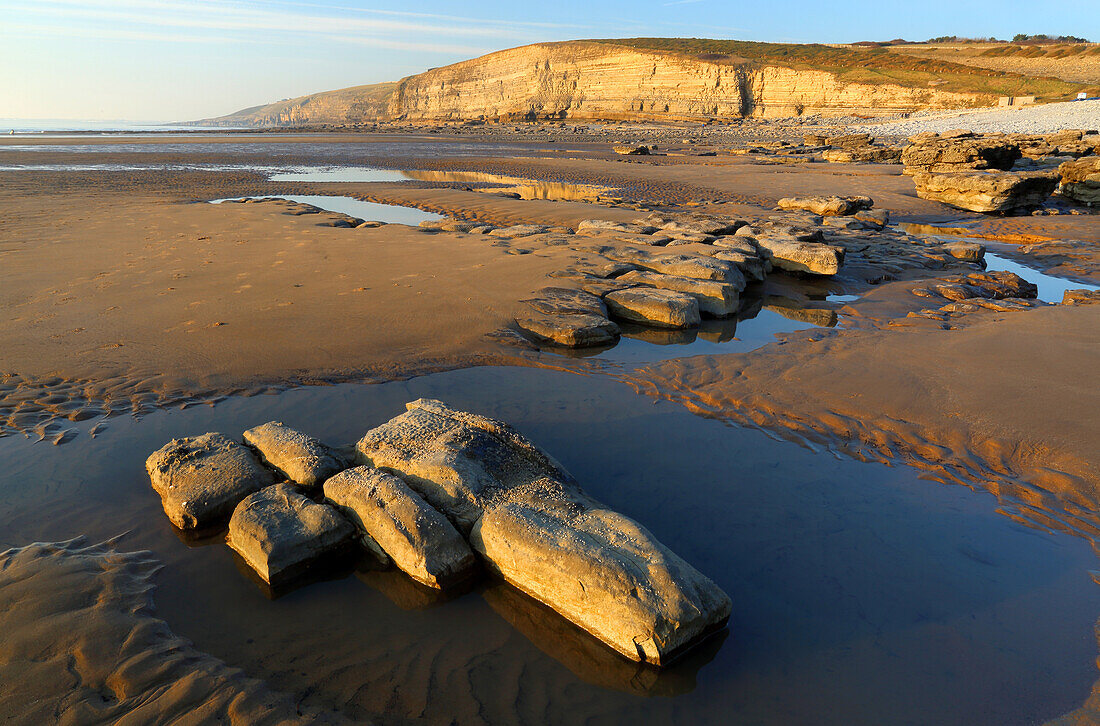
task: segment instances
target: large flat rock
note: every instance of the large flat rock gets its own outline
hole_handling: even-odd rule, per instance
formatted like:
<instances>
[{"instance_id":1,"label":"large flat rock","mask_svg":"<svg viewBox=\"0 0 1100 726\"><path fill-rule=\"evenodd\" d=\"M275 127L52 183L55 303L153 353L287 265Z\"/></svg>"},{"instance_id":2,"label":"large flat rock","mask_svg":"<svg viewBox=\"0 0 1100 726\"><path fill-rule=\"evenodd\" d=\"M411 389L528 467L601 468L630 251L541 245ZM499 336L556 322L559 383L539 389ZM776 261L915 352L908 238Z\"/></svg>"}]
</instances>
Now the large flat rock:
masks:
<instances>
[{"instance_id":1,"label":"large flat rock","mask_svg":"<svg viewBox=\"0 0 1100 726\"><path fill-rule=\"evenodd\" d=\"M365 465L342 471L324 483L325 498L362 532L371 537L392 560L397 567L422 584L437 589L468 579L476 569L477 561L466 542L447 518L429 504L395 475Z\"/></svg>"},{"instance_id":2,"label":"large flat rock","mask_svg":"<svg viewBox=\"0 0 1100 726\"><path fill-rule=\"evenodd\" d=\"M172 440L147 458L146 467L153 488L160 495L165 513L175 526L186 530L200 529L221 524L229 517L238 503L248 495L273 483L274 477L246 447L218 433L209 433L199 436Z\"/></svg>"},{"instance_id":3,"label":"large flat rock","mask_svg":"<svg viewBox=\"0 0 1100 726\"><path fill-rule=\"evenodd\" d=\"M799 198L793 197L782 198L778 200L778 208L786 210L803 210L824 216L847 216L863 210L870 209L873 205L873 201L870 197L860 196L841 197L837 196L820 196Z\"/></svg>"},{"instance_id":4,"label":"large flat rock","mask_svg":"<svg viewBox=\"0 0 1100 726\"><path fill-rule=\"evenodd\" d=\"M245 431L243 437L245 442L259 453L262 460L289 480L304 487L317 487L330 476L345 468L346 464L342 457L332 449L316 439L278 422L272 421Z\"/></svg>"},{"instance_id":5,"label":"large flat rock","mask_svg":"<svg viewBox=\"0 0 1100 726\"><path fill-rule=\"evenodd\" d=\"M547 496L544 486L515 490L509 500L490 506L471 532L471 544L506 581L542 602L632 660L665 665L708 632L720 628L729 617L732 602L715 584L665 547L640 524L582 495L566 493Z\"/></svg>"},{"instance_id":6,"label":"large flat rock","mask_svg":"<svg viewBox=\"0 0 1100 726\"><path fill-rule=\"evenodd\" d=\"M406 412L366 434L356 447L363 463L393 471L470 536L471 546L505 579L633 660L664 664L728 620L730 599L711 581L668 550L638 523L593 501L555 460L507 425L493 419L451 409L441 402L422 399L409 403Z\"/></svg>"},{"instance_id":7,"label":"large flat rock","mask_svg":"<svg viewBox=\"0 0 1100 726\"><path fill-rule=\"evenodd\" d=\"M935 174L921 173L913 176L917 194L920 198L944 203L965 210L986 213L1025 210L1042 205L1058 185L1061 178L1058 174L1050 172L1002 172L986 171L967 174Z\"/></svg>"},{"instance_id":8,"label":"large flat rock","mask_svg":"<svg viewBox=\"0 0 1100 726\"><path fill-rule=\"evenodd\" d=\"M620 331L618 326L606 317L592 314L561 314L557 315L536 315L517 318L516 323L520 328L539 341L571 348L582 348L613 344L619 339Z\"/></svg>"},{"instance_id":9,"label":"large flat rock","mask_svg":"<svg viewBox=\"0 0 1100 726\"><path fill-rule=\"evenodd\" d=\"M835 275L842 267L844 256L844 248L820 243L800 241L791 236L777 233L757 236L757 244L769 258L774 267L790 272L818 275Z\"/></svg>"},{"instance_id":10,"label":"large flat rock","mask_svg":"<svg viewBox=\"0 0 1100 726\"><path fill-rule=\"evenodd\" d=\"M700 322L700 307L696 298L687 294L670 290L637 287L609 292L603 297L611 314L622 319L660 327L675 328L688 328L697 326Z\"/></svg>"},{"instance_id":11,"label":"large flat rock","mask_svg":"<svg viewBox=\"0 0 1100 726\"><path fill-rule=\"evenodd\" d=\"M273 586L285 584L305 574L311 566L326 555L334 554L351 543L355 535L355 528L332 507L314 502L285 482L264 489L249 496L240 502L230 520L227 542L264 581Z\"/></svg>"},{"instance_id":12,"label":"large flat rock","mask_svg":"<svg viewBox=\"0 0 1100 726\"><path fill-rule=\"evenodd\" d=\"M625 282L683 293L695 298L701 312L717 317L726 317L735 313L739 305L739 292L734 286L721 282L696 279L643 271L632 271L617 279Z\"/></svg>"}]
</instances>

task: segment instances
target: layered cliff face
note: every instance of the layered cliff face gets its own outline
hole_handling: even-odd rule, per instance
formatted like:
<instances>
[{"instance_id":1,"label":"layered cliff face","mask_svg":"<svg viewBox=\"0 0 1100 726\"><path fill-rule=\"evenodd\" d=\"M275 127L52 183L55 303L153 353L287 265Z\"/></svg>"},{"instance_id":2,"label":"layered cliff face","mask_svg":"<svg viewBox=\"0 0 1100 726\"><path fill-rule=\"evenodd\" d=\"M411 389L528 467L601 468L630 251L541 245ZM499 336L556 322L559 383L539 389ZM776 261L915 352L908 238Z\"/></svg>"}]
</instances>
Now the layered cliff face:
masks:
<instances>
[{"instance_id":1,"label":"layered cliff face","mask_svg":"<svg viewBox=\"0 0 1100 726\"><path fill-rule=\"evenodd\" d=\"M951 108L989 104L993 99L981 94L948 92L890 84L844 83L833 73L754 63L729 56L716 60L656 50L641 50L605 43L576 41L538 44L503 51L408 77L395 84L378 84L322 93L246 110L205 123L248 125L298 125L386 120L448 120L513 118L601 120L634 119L667 121L789 116L812 113L829 114L863 113L871 115L930 108Z\"/></svg>"},{"instance_id":2,"label":"layered cliff face","mask_svg":"<svg viewBox=\"0 0 1100 726\"><path fill-rule=\"evenodd\" d=\"M746 62L720 62L656 51L650 52L600 43L572 42L524 46L430 71L401 80L390 99L389 114L393 118L420 119L445 119L513 117L593 119L696 119L756 116L775 117L814 113L889 113L925 108L970 106L987 100L975 94L950 93L885 84L843 84L830 72L770 66L758 67Z\"/></svg>"}]
</instances>

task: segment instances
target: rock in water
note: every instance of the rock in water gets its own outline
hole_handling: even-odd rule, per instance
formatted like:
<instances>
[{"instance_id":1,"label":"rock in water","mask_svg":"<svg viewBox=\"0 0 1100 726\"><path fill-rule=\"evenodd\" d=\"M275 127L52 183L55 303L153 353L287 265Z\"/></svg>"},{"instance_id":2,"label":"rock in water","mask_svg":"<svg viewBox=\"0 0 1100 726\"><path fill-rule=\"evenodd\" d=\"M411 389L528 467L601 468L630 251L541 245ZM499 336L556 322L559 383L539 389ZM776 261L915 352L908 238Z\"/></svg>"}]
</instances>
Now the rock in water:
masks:
<instances>
[{"instance_id":1,"label":"rock in water","mask_svg":"<svg viewBox=\"0 0 1100 726\"><path fill-rule=\"evenodd\" d=\"M979 172L972 174L915 174L914 179L917 195L921 198L939 202L970 211L987 213L1023 210L1040 206L1051 195L1061 179L1056 173L1042 172Z\"/></svg>"},{"instance_id":2,"label":"rock in water","mask_svg":"<svg viewBox=\"0 0 1100 726\"><path fill-rule=\"evenodd\" d=\"M677 328L687 328L697 326L700 322L699 302L695 298L686 294L669 290L640 288L639 287L609 292L603 297L613 315L622 319L660 327Z\"/></svg>"},{"instance_id":3,"label":"rock in water","mask_svg":"<svg viewBox=\"0 0 1100 726\"><path fill-rule=\"evenodd\" d=\"M273 483L274 477L247 448L217 433L208 433L200 436L173 440L147 458L146 467L154 490L160 495L165 513L176 527L187 530L199 529L219 524L229 517L239 502L250 494Z\"/></svg>"},{"instance_id":4,"label":"rock in water","mask_svg":"<svg viewBox=\"0 0 1100 726\"><path fill-rule=\"evenodd\" d=\"M725 317L735 313L739 305L739 292L734 286L721 282L695 279L649 272L633 271L617 278L623 282L649 286L666 290L670 290L692 296L697 300L700 312L719 317Z\"/></svg>"},{"instance_id":5,"label":"rock in water","mask_svg":"<svg viewBox=\"0 0 1100 726\"><path fill-rule=\"evenodd\" d=\"M731 610L730 599L720 588L658 542L649 532L632 520L593 501L555 460L503 423L482 416L456 411L437 401L421 399L407 405L408 411L366 434L356 447L362 463L394 471L470 536L471 544L505 579L633 660L664 664L725 623Z\"/></svg>"},{"instance_id":6,"label":"rock in water","mask_svg":"<svg viewBox=\"0 0 1100 726\"><path fill-rule=\"evenodd\" d=\"M289 480L305 487L316 487L323 483L325 479L345 468L345 461L329 447L314 438L290 428L279 422L270 422L245 431L243 436L245 443L257 450L263 460Z\"/></svg>"},{"instance_id":7,"label":"rock in water","mask_svg":"<svg viewBox=\"0 0 1100 726\"><path fill-rule=\"evenodd\" d=\"M620 335L619 327L613 322L602 316L587 314L560 314L522 317L516 319L516 324L540 342L548 342L565 347L580 348L612 344L617 341Z\"/></svg>"},{"instance_id":8,"label":"rock in water","mask_svg":"<svg viewBox=\"0 0 1100 726\"><path fill-rule=\"evenodd\" d=\"M873 207L873 200L869 197L864 196L850 197L830 196L826 197L793 198L783 198L778 201L778 208L786 210L805 210L823 216L847 216Z\"/></svg>"},{"instance_id":9,"label":"rock in water","mask_svg":"<svg viewBox=\"0 0 1100 726\"><path fill-rule=\"evenodd\" d=\"M273 586L285 584L302 575L318 560L328 554L334 554L351 543L355 534L355 528L330 506L316 503L298 492L289 484L283 483L266 488L247 497L235 509L230 520L227 542L264 581Z\"/></svg>"},{"instance_id":10,"label":"rock in water","mask_svg":"<svg viewBox=\"0 0 1100 726\"><path fill-rule=\"evenodd\" d=\"M343 471L326 481L324 487L325 499L342 513L360 530L372 538L393 561L397 567L419 582L430 587L440 589L469 578L476 569L477 560L466 542L446 517L428 504L396 476L364 465Z\"/></svg>"}]
</instances>

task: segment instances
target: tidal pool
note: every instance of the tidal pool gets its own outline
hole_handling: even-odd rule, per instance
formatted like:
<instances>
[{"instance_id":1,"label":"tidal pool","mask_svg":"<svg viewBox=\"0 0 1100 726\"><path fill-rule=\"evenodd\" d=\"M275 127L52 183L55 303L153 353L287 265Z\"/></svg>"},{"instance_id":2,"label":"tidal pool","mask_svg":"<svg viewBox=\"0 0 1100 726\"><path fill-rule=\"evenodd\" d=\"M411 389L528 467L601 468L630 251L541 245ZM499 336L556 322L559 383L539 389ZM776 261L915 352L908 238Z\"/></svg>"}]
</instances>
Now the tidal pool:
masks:
<instances>
[{"instance_id":1,"label":"tidal pool","mask_svg":"<svg viewBox=\"0 0 1100 726\"><path fill-rule=\"evenodd\" d=\"M415 226L424 221L435 221L445 219L444 215L429 212L413 207L367 202L350 197L322 195L267 195L214 200L210 202L216 204L228 201L239 201L243 199L269 199L276 198L311 205L325 210L344 214L368 221L376 221Z\"/></svg>"},{"instance_id":2,"label":"tidal pool","mask_svg":"<svg viewBox=\"0 0 1100 726\"><path fill-rule=\"evenodd\" d=\"M314 387L153 413L139 420L112 417L99 437L80 436L61 448L11 436L0 441L0 548L87 534L94 542L125 532L121 549L150 549L166 566L157 577L156 613L196 646L313 705L380 722L479 723L1027 724L1040 723L1080 706L1097 678L1094 622L1100 613L1100 592L1089 576L1097 561L1088 541L1025 526L1000 513L993 495L923 479L915 469L862 463L692 414L675 404L649 399L612 378L524 368L473 368L385 384ZM197 546L178 539L163 514L142 465L146 456L171 438L215 430L234 436L254 424L277 419L335 444L350 443L418 397L431 397L509 422L561 461L593 496L639 521L732 596L734 608L727 635L710 640L680 664L659 672L627 662L506 586L490 582L450 600L435 598L396 573L351 572L302 587L272 601L239 569L230 550L216 538Z\"/></svg>"}]
</instances>

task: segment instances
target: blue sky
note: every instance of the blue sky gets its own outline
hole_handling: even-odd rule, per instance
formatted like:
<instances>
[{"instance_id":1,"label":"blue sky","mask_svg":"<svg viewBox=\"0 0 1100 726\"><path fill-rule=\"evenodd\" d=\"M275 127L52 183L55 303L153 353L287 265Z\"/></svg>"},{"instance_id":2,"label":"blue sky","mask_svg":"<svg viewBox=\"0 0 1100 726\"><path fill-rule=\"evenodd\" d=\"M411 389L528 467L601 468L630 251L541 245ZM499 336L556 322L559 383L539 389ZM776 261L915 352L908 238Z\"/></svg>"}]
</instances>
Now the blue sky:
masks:
<instances>
[{"instance_id":1,"label":"blue sky","mask_svg":"<svg viewBox=\"0 0 1100 726\"><path fill-rule=\"evenodd\" d=\"M491 51L539 41L600 37L663 36L710 37L791 42L843 42L900 37L919 39L950 34L1010 37L1017 32L1079 35L1100 41L1100 0L1065 5L1015 0L930 0L909 3L885 0L729 2L723 0L581 1L468 0L464 2L359 0L0 0L0 118L51 118L175 120L217 115L245 107L322 90L389 80Z\"/></svg>"}]
</instances>

